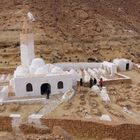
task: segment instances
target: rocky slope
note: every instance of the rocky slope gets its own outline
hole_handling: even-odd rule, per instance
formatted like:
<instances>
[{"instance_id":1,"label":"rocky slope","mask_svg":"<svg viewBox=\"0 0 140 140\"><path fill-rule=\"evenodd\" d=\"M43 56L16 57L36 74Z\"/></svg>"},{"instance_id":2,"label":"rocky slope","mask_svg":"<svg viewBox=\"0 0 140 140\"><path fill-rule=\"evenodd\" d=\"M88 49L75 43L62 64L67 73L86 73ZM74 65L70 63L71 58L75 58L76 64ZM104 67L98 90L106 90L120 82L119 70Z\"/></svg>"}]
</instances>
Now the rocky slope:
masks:
<instances>
[{"instance_id":1,"label":"rocky slope","mask_svg":"<svg viewBox=\"0 0 140 140\"><path fill-rule=\"evenodd\" d=\"M14 68L15 66L20 64L19 43L19 34L22 27L23 19L26 14L26 11L31 11L34 15L36 20L34 24L34 28L36 48L36 52L37 56L40 56L46 60L46 62L50 62L75 61L75 62L82 61L92 61L111 60L117 57L123 57L131 59L136 62L140 62L140 1L138 0L71 0L32 0L28 1L16 0L0 0L0 54L0 68Z\"/></svg>"}]
</instances>

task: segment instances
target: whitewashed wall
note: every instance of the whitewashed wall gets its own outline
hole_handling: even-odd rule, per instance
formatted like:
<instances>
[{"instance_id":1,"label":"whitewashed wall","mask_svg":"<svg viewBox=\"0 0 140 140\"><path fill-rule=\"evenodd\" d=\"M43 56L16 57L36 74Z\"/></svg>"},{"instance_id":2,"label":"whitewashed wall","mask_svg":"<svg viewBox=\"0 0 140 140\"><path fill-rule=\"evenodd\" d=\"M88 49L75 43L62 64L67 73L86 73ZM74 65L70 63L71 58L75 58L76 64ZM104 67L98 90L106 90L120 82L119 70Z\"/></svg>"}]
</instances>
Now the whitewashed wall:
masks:
<instances>
[{"instance_id":1,"label":"whitewashed wall","mask_svg":"<svg viewBox=\"0 0 140 140\"><path fill-rule=\"evenodd\" d=\"M28 96L40 96L41 94L41 85L45 83L49 83L51 86L51 94L56 94L62 92L64 93L65 92L71 89L72 89L72 78L71 74L66 74L68 75L50 75L42 76L22 77L18 77L14 79L15 93L15 95L19 97ZM26 86L29 82L30 83L33 85L33 91L31 92L26 92ZM61 81L65 84L64 85L63 89L59 89L58 90L57 85L59 81Z\"/></svg>"},{"instance_id":2,"label":"whitewashed wall","mask_svg":"<svg viewBox=\"0 0 140 140\"><path fill-rule=\"evenodd\" d=\"M80 62L76 63L56 63L53 65L60 67L64 70L68 70L72 69L72 68L77 70L78 69L85 69L92 68L90 69L95 68L99 68L100 67L102 63L98 63L94 62L93 63L83 62L78 63Z\"/></svg>"}]
</instances>

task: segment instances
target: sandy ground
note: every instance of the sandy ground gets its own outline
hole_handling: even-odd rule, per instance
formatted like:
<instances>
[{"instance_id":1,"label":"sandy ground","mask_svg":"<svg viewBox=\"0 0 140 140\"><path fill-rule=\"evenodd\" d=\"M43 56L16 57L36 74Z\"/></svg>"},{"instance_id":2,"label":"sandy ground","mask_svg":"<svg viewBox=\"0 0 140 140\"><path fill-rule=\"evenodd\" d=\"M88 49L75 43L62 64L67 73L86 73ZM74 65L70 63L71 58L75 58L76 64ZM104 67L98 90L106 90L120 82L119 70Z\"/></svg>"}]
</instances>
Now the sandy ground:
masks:
<instances>
[{"instance_id":1,"label":"sandy ground","mask_svg":"<svg viewBox=\"0 0 140 140\"><path fill-rule=\"evenodd\" d=\"M28 140L25 138L25 139L21 138L21 135L17 135L15 136L13 133L9 133L9 132L0 132L0 140ZM74 138L74 140L99 140L92 137L93 138L73 137ZM36 136L36 137L34 136L34 139L31 140L38 140L39 136ZM41 138L40 140L42 140ZM33 136L33 135L30 135ZM29 139L28 139L29 140Z\"/></svg>"},{"instance_id":2,"label":"sandy ground","mask_svg":"<svg viewBox=\"0 0 140 140\"><path fill-rule=\"evenodd\" d=\"M64 116L66 117L89 118L87 117L99 119L99 117L103 114L108 114L111 118L113 121L117 121L120 122L120 121L132 123L140 123L140 117L139 119L140 113L140 88L138 84L136 83L139 83L139 78L140 74L135 71L128 71L130 72L126 72L122 73L124 74L131 77L133 82L132 84L125 84L111 85L107 86L108 93L111 100L111 102L107 102L107 103L102 101L101 98L98 93L94 93L91 89L84 87L78 87L78 88L75 95L69 102L60 104L54 111L47 115L55 117L60 117ZM128 108L129 113L124 111L124 107Z\"/></svg>"},{"instance_id":3,"label":"sandy ground","mask_svg":"<svg viewBox=\"0 0 140 140\"><path fill-rule=\"evenodd\" d=\"M27 121L28 116L39 111L43 106L42 104L37 104L27 105L29 104L21 105L15 104L12 104L8 105L4 105L0 106L0 115L4 115L15 114L20 114L23 121L23 122L26 121Z\"/></svg>"},{"instance_id":4,"label":"sandy ground","mask_svg":"<svg viewBox=\"0 0 140 140\"><path fill-rule=\"evenodd\" d=\"M93 138L89 138L85 137L86 138L80 137L74 137L74 140L99 140L92 137Z\"/></svg>"}]
</instances>

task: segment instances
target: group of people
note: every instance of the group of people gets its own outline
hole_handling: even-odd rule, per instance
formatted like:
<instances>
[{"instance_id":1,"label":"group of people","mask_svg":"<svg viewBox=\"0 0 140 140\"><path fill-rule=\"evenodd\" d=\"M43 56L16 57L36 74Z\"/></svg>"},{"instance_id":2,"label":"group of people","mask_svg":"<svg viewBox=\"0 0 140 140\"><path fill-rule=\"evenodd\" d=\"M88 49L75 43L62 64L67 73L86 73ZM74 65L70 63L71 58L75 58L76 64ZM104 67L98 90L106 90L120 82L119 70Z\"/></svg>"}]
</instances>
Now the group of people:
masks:
<instances>
[{"instance_id":1,"label":"group of people","mask_svg":"<svg viewBox=\"0 0 140 140\"><path fill-rule=\"evenodd\" d=\"M104 84L104 82L102 78L100 78L99 83L98 85L96 78L92 79L93 78L90 78L89 85L90 88L92 88L92 86L97 85L102 89L102 88ZM48 87L46 94L46 99L49 99L50 95L50 89ZM80 82L80 86L83 86L83 79L81 77Z\"/></svg>"},{"instance_id":2,"label":"group of people","mask_svg":"<svg viewBox=\"0 0 140 140\"><path fill-rule=\"evenodd\" d=\"M96 79L97 78L91 79L93 78L90 78L89 85L90 88L95 85L98 85L101 89L103 87L104 83L103 79L101 78L100 77L99 84ZM80 82L80 86L83 86L83 79L81 77Z\"/></svg>"}]
</instances>

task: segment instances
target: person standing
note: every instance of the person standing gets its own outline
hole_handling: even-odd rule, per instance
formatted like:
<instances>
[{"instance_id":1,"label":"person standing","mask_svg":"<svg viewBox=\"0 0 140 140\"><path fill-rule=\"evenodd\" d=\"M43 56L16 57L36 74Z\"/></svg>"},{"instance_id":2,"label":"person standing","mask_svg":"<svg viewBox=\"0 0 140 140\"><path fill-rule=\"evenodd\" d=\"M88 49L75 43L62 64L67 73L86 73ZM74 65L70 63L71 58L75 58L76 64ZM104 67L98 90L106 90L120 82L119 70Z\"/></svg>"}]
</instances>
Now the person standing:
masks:
<instances>
[{"instance_id":1,"label":"person standing","mask_svg":"<svg viewBox=\"0 0 140 140\"><path fill-rule=\"evenodd\" d=\"M46 99L49 99L50 97L50 89L47 89L47 94Z\"/></svg>"},{"instance_id":2,"label":"person standing","mask_svg":"<svg viewBox=\"0 0 140 140\"><path fill-rule=\"evenodd\" d=\"M83 79L81 77L80 82L80 86L83 86Z\"/></svg>"},{"instance_id":3,"label":"person standing","mask_svg":"<svg viewBox=\"0 0 140 140\"><path fill-rule=\"evenodd\" d=\"M93 85L93 80L94 79L90 78L90 89Z\"/></svg>"},{"instance_id":4,"label":"person standing","mask_svg":"<svg viewBox=\"0 0 140 140\"><path fill-rule=\"evenodd\" d=\"M104 84L104 82L102 78L100 78L99 85L100 89L101 87L101 90Z\"/></svg>"},{"instance_id":5,"label":"person standing","mask_svg":"<svg viewBox=\"0 0 140 140\"><path fill-rule=\"evenodd\" d=\"M93 85L96 85L97 83L96 77L95 79L94 77Z\"/></svg>"}]
</instances>

